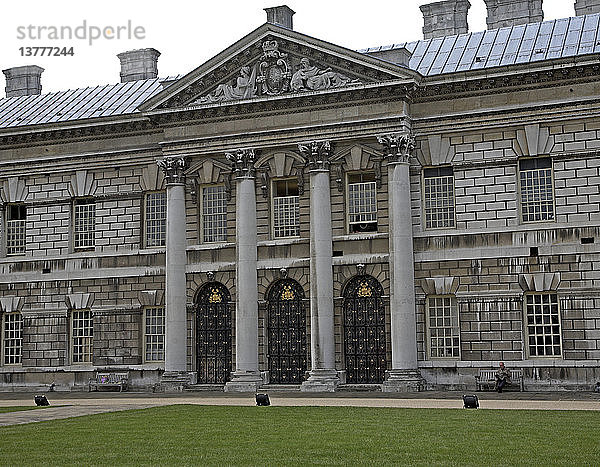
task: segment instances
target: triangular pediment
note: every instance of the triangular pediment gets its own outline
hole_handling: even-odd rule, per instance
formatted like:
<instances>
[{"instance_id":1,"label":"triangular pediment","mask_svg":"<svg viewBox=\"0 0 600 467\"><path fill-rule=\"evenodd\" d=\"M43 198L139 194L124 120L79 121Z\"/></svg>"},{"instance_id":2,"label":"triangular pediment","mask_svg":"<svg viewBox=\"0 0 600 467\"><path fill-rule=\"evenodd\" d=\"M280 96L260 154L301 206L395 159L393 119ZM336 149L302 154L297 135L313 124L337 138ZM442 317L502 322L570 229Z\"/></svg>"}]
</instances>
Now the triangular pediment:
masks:
<instances>
[{"instance_id":1,"label":"triangular pediment","mask_svg":"<svg viewBox=\"0 0 600 467\"><path fill-rule=\"evenodd\" d=\"M364 86L390 81L414 80L419 78L418 74L406 68L307 36L272 24L266 23L204 64L189 73L140 106L140 110L147 110L189 107L301 94Z\"/></svg>"}]
</instances>

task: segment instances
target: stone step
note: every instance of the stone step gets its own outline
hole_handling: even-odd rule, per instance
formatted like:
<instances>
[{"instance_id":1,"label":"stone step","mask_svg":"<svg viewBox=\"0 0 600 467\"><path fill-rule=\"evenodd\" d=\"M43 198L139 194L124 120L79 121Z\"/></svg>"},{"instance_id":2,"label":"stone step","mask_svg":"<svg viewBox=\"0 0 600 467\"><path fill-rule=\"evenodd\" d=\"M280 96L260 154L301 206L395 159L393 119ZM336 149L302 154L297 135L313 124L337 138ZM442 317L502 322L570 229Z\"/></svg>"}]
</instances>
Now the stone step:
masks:
<instances>
[{"instance_id":1,"label":"stone step","mask_svg":"<svg viewBox=\"0 0 600 467\"><path fill-rule=\"evenodd\" d=\"M299 392L302 386L298 384L267 384L261 386L259 390L281 391L282 392Z\"/></svg>"},{"instance_id":2,"label":"stone step","mask_svg":"<svg viewBox=\"0 0 600 467\"><path fill-rule=\"evenodd\" d=\"M341 392L381 392L382 388L382 384L341 384L337 386L336 391Z\"/></svg>"},{"instance_id":3,"label":"stone step","mask_svg":"<svg viewBox=\"0 0 600 467\"><path fill-rule=\"evenodd\" d=\"M192 385L188 385L183 391L190 392L223 392L224 388L224 384L196 384Z\"/></svg>"}]
</instances>

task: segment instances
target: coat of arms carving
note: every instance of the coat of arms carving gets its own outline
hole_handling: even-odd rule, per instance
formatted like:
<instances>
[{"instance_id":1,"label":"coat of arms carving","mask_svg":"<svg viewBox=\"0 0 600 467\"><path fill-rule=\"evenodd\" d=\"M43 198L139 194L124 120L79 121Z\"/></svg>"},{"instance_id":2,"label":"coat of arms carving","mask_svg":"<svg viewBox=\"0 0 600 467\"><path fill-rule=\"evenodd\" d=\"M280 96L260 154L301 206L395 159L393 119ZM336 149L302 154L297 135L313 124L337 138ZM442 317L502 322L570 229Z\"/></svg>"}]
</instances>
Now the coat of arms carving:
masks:
<instances>
[{"instance_id":1,"label":"coat of arms carving","mask_svg":"<svg viewBox=\"0 0 600 467\"><path fill-rule=\"evenodd\" d=\"M277 41L273 40L269 40L262 43L263 53L259 65L259 73L256 81L261 84L262 95L278 95L287 92L289 88L291 76L290 68L288 62L288 55L279 51L279 45Z\"/></svg>"}]
</instances>

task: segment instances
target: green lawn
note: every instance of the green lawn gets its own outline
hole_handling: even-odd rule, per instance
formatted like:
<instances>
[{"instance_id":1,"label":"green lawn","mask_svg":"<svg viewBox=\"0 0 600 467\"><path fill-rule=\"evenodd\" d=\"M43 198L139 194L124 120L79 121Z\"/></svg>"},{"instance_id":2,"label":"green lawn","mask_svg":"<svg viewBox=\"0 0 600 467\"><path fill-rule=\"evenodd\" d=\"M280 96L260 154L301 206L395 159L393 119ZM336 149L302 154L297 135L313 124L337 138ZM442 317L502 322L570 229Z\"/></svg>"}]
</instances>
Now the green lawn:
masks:
<instances>
[{"instance_id":1,"label":"green lawn","mask_svg":"<svg viewBox=\"0 0 600 467\"><path fill-rule=\"evenodd\" d=\"M0 413L5 413L19 411L29 410L41 408L45 408L44 407L32 406L17 406L13 407L0 407Z\"/></svg>"},{"instance_id":2,"label":"green lawn","mask_svg":"<svg viewBox=\"0 0 600 467\"><path fill-rule=\"evenodd\" d=\"M600 465L600 414L596 412L485 410L422 410L418 409L294 407L218 407L185 405L122 412L0 428L0 465L88 465L92 464L215 465L303 465L312 464L335 465L412 465L453 464L492 465L538 464Z\"/></svg>"}]
</instances>

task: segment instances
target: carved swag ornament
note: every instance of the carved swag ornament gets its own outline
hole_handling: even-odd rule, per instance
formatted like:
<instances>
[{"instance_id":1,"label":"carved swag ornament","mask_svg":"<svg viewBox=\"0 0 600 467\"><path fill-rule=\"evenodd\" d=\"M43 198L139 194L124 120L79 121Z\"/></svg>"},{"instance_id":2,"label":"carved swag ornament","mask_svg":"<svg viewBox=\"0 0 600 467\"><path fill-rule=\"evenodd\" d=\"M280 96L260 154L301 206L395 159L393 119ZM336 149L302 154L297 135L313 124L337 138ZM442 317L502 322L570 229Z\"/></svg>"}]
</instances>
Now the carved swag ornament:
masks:
<instances>
[{"instance_id":1,"label":"carved swag ornament","mask_svg":"<svg viewBox=\"0 0 600 467\"><path fill-rule=\"evenodd\" d=\"M197 102L201 104L232 101L252 98L259 96L273 96L291 93L322 90L342 87L351 84L360 84L360 80L352 78L334 71L329 67L322 69L311 63L310 59L306 57L301 58L296 72L292 73L290 57L279 50L279 43L275 40L268 40L262 43L263 54L255 64L249 64L241 68L235 83L219 84L212 93L200 98Z\"/></svg>"}]
</instances>

